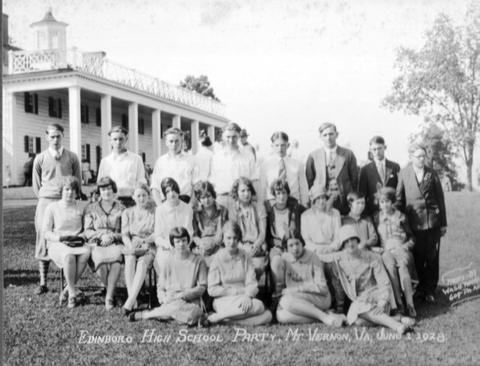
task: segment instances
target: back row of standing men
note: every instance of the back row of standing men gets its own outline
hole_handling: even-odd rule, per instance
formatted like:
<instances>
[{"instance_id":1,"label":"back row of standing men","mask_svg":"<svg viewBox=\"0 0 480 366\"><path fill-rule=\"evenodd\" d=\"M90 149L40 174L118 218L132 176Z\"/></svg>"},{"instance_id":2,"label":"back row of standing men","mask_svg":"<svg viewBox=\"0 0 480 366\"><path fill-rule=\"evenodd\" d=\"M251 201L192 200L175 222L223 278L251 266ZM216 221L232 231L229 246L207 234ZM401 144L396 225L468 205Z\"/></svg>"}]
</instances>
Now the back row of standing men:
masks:
<instances>
[{"instance_id":1,"label":"back row of standing men","mask_svg":"<svg viewBox=\"0 0 480 366\"><path fill-rule=\"evenodd\" d=\"M382 137L376 136L370 140L370 149L374 160L361 168L359 174L355 156L352 151L337 145L338 131L333 123L324 123L318 128L324 147L314 150L308 157L306 164L288 156L289 136L283 132L275 132L271 137L273 156L257 166L254 154L239 144L241 129L236 123L229 123L222 130L223 148L215 154L208 150L209 138L205 139L198 154L194 156L183 151L183 132L176 128L170 128L163 134L169 152L156 160L151 180L152 197L159 207L163 200L160 184L165 177L173 178L179 184L181 200L195 204L192 191L197 180L208 180L214 185L218 203L228 209L235 203L229 194L235 179L245 177L254 181L259 203L274 199L269 191L270 184L277 178L287 180L291 191L290 195L303 205L308 207L308 190L315 185L323 187L330 193L329 205L339 210L343 216L349 213L347 195L354 190L362 192L366 198L366 214L371 215L379 209L374 194L382 187L391 187L397 190L397 205L407 216L417 241L414 250L415 262L420 283L418 288L429 301L433 301L439 274L439 251L440 237L446 233L446 214L442 188L437 173L425 165L426 151L424 147L414 143L409 149L411 164L401 170L398 164L385 159L386 144ZM61 190L56 182L64 176L73 175L81 181L81 166L76 155L62 147L63 127L57 124L50 124L45 133L50 147L36 157L33 170L33 188L39 200L35 220L37 234L36 257L40 264L40 286L37 291L38 295L48 291L46 284L49 260L44 240L41 236L41 225L45 209L49 203L57 201L61 198ZM133 205L132 192L137 183L146 181L143 161L140 156L127 150L128 131L120 126L115 126L108 132L113 151L101 161L97 178L109 176L116 182L118 189L118 199L128 207Z\"/></svg>"}]
</instances>

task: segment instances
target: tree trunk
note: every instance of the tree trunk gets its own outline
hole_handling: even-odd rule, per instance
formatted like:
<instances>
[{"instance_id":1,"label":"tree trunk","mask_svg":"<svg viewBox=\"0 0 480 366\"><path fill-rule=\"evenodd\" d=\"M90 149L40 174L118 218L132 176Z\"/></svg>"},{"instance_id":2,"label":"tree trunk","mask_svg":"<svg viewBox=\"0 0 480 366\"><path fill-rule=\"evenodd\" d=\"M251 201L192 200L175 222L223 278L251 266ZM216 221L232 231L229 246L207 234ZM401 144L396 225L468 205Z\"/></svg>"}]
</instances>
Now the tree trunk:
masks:
<instances>
[{"instance_id":1,"label":"tree trunk","mask_svg":"<svg viewBox=\"0 0 480 366\"><path fill-rule=\"evenodd\" d=\"M472 190L472 186L473 166L473 161L474 143L475 139L473 142L469 142L467 147L468 159L466 159L467 173L467 191L471 192Z\"/></svg>"}]
</instances>

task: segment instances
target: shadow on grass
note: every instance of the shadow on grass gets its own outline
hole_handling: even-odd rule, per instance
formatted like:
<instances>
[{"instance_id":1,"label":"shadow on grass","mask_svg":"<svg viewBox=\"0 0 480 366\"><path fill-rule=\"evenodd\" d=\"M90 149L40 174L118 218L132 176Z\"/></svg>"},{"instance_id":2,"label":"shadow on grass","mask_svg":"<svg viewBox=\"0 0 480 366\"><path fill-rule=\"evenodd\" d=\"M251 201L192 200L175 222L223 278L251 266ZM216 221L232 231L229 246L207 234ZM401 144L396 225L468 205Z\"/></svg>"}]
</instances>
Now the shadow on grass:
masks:
<instances>
[{"instance_id":1,"label":"shadow on grass","mask_svg":"<svg viewBox=\"0 0 480 366\"><path fill-rule=\"evenodd\" d=\"M36 270L18 270L6 269L4 272L4 288L5 288L11 285L14 286L27 286L33 284L39 284L39 272Z\"/></svg>"},{"instance_id":2,"label":"shadow on grass","mask_svg":"<svg viewBox=\"0 0 480 366\"><path fill-rule=\"evenodd\" d=\"M435 303L428 303L423 300L415 302L415 306L418 314L418 319L428 319L435 318L439 316L453 311L451 306L452 302L449 298L442 290L446 288L446 286L438 286L435 295Z\"/></svg>"}]
</instances>

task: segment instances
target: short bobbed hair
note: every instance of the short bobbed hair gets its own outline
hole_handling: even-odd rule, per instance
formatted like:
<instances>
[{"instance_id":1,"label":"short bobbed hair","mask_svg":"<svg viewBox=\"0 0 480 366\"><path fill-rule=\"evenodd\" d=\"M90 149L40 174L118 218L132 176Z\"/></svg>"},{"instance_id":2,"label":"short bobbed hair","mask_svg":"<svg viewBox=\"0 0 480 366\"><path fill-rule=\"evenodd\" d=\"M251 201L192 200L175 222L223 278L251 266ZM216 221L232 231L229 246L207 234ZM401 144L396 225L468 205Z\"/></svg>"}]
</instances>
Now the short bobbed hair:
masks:
<instances>
[{"instance_id":1,"label":"short bobbed hair","mask_svg":"<svg viewBox=\"0 0 480 366\"><path fill-rule=\"evenodd\" d=\"M62 192L65 187L75 189L76 196L80 198L80 185L79 180L75 177L71 175L62 178L58 183L58 185L62 190Z\"/></svg>"},{"instance_id":2,"label":"short bobbed hair","mask_svg":"<svg viewBox=\"0 0 480 366\"><path fill-rule=\"evenodd\" d=\"M186 228L182 227L175 227L170 231L169 236L169 240L172 247L174 247L174 239L178 239L185 238L187 239L187 244L190 243L191 238Z\"/></svg>"},{"instance_id":3,"label":"short bobbed hair","mask_svg":"<svg viewBox=\"0 0 480 366\"><path fill-rule=\"evenodd\" d=\"M208 192L209 193L210 193L213 198L216 199L216 193L214 188L212 184L208 181L198 181L194 186L194 194L197 200L200 200L201 197Z\"/></svg>"},{"instance_id":4,"label":"short bobbed hair","mask_svg":"<svg viewBox=\"0 0 480 366\"><path fill-rule=\"evenodd\" d=\"M222 240L223 238L223 237L226 232L231 230L234 234L238 241L241 242L243 238L241 229L239 225L236 222L232 221L227 221L223 227L222 230Z\"/></svg>"},{"instance_id":5,"label":"short bobbed hair","mask_svg":"<svg viewBox=\"0 0 480 366\"><path fill-rule=\"evenodd\" d=\"M274 196L276 196L276 192L285 190L289 196L291 192L289 185L287 181L282 179L276 179L271 183L270 188L270 193Z\"/></svg>"},{"instance_id":6,"label":"short bobbed hair","mask_svg":"<svg viewBox=\"0 0 480 366\"><path fill-rule=\"evenodd\" d=\"M166 196L166 191L169 187L178 194L180 194L180 191L178 183L172 178L168 177L162 180L160 187L163 195Z\"/></svg>"},{"instance_id":7,"label":"short bobbed hair","mask_svg":"<svg viewBox=\"0 0 480 366\"><path fill-rule=\"evenodd\" d=\"M293 228L289 228L285 233L282 239L282 246L285 251L288 251L288 240L291 239L298 239L302 244L304 248L306 244L301 234L297 229Z\"/></svg>"},{"instance_id":8,"label":"short bobbed hair","mask_svg":"<svg viewBox=\"0 0 480 366\"><path fill-rule=\"evenodd\" d=\"M379 189L375 195L375 196L379 202L382 198L390 200L393 203L397 202L396 201L396 191L394 188L390 187L384 187L380 189Z\"/></svg>"},{"instance_id":9,"label":"short bobbed hair","mask_svg":"<svg viewBox=\"0 0 480 366\"><path fill-rule=\"evenodd\" d=\"M363 192L357 191L352 191L347 195L347 199L349 206L355 201L359 199L365 198L365 196Z\"/></svg>"},{"instance_id":10,"label":"short bobbed hair","mask_svg":"<svg viewBox=\"0 0 480 366\"><path fill-rule=\"evenodd\" d=\"M240 184L242 184L246 185L250 189L252 196L256 196L256 192L253 186L253 184L251 180L245 177L240 177L234 181L231 192L230 193L231 197L236 201L238 198L238 191Z\"/></svg>"},{"instance_id":11,"label":"short bobbed hair","mask_svg":"<svg viewBox=\"0 0 480 366\"><path fill-rule=\"evenodd\" d=\"M151 195L151 193L150 189L147 184L143 183L137 182L135 186L134 190L138 189L142 189L142 190L146 191L149 196Z\"/></svg>"},{"instance_id":12,"label":"short bobbed hair","mask_svg":"<svg viewBox=\"0 0 480 366\"><path fill-rule=\"evenodd\" d=\"M100 188L105 188L109 186L111 186L114 193L117 193L118 190L115 181L108 176L104 176L106 177L102 177L97 183L97 187L96 192L98 194L100 194Z\"/></svg>"}]
</instances>

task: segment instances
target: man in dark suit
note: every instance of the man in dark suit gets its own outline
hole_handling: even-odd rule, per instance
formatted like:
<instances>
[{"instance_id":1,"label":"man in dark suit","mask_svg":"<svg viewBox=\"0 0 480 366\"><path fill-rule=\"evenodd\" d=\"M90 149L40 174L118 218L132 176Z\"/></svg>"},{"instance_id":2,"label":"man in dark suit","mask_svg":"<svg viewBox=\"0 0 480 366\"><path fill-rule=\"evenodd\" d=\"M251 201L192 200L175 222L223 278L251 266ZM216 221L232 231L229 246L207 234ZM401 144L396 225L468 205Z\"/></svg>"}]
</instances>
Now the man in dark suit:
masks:
<instances>
[{"instance_id":1,"label":"man in dark suit","mask_svg":"<svg viewBox=\"0 0 480 366\"><path fill-rule=\"evenodd\" d=\"M415 264L419 280L419 286L417 293L425 297L426 302L435 302L434 295L439 278L439 259L440 239L446 232L447 221L443 190L440 180L436 172L425 165L427 153L425 147L420 144L416 143L410 146L409 152L412 163L400 171L398 180L396 205L405 212L417 242L413 249Z\"/></svg>"},{"instance_id":2,"label":"man in dark suit","mask_svg":"<svg viewBox=\"0 0 480 366\"><path fill-rule=\"evenodd\" d=\"M320 137L324 144L324 147L313 151L309 156L306 165L306 176L309 189L313 186L315 182L321 186L326 188L330 195L329 205L339 210L342 215L348 214L349 210L347 196L351 191L357 188L358 180L358 175L357 164L355 156L351 150L341 147L336 144L336 140L339 134L334 124L328 122L323 124L319 127Z\"/></svg>"},{"instance_id":3,"label":"man in dark suit","mask_svg":"<svg viewBox=\"0 0 480 366\"><path fill-rule=\"evenodd\" d=\"M373 157L373 160L360 169L358 190L364 194L366 199L366 203L365 214L372 215L380 209L375 195L380 188L389 187L396 189L398 182L398 174L400 170L400 165L385 158L385 151L387 147L384 140L381 136L374 136L370 141L370 151Z\"/></svg>"}]
</instances>

